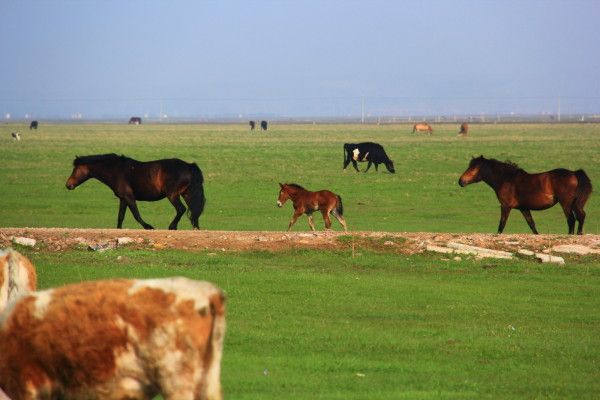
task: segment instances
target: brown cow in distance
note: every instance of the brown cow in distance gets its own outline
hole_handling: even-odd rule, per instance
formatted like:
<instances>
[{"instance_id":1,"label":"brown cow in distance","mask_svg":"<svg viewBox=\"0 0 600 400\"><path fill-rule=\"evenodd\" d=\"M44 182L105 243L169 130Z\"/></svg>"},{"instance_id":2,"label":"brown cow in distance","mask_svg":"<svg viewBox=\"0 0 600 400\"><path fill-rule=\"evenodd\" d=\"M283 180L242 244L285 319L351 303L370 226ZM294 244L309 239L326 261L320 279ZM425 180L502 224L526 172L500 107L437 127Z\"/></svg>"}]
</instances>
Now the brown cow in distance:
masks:
<instances>
[{"instance_id":1,"label":"brown cow in distance","mask_svg":"<svg viewBox=\"0 0 600 400\"><path fill-rule=\"evenodd\" d=\"M160 393L165 400L221 399L220 369L225 328L225 300L222 291L211 283L180 278L133 280L120 279L80 283L29 294L9 306L0 321L0 387L12 400L35 399L152 399Z\"/></svg>"},{"instance_id":2,"label":"brown cow in distance","mask_svg":"<svg viewBox=\"0 0 600 400\"><path fill-rule=\"evenodd\" d=\"M430 125L426 123L418 123L413 126L413 130L412 133L419 132L428 132L429 135L433 134L432 133L432 129Z\"/></svg>"},{"instance_id":3,"label":"brown cow in distance","mask_svg":"<svg viewBox=\"0 0 600 400\"><path fill-rule=\"evenodd\" d=\"M464 122L466 123L462 123L460 127L460 131L458 135L462 136L466 136L468 133L469 127L468 123Z\"/></svg>"}]
</instances>

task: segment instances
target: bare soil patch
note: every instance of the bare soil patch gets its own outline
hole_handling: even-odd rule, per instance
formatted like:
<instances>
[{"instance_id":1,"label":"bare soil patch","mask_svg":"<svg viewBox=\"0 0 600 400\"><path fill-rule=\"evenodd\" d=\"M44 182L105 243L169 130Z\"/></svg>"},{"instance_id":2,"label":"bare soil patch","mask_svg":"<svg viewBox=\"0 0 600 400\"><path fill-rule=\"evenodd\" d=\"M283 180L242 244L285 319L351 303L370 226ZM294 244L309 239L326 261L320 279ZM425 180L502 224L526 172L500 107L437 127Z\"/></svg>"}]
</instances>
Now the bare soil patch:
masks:
<instances>
[{"instance_id":1,"label":"bare soil patch","mask_svg":"<svg viewBox=\"0 0 600 400\"><path fill-rule=\"evenodd\" d=\"M0 228L0 246L5 247L11 246L15 237L31 238L37 240L36 247L54 251L60 251L76 248L84 248L107 249L117 247L118 238L127 238L125 246L134 248L155 249L176 249L192 251L210 250L215 251L281 251L293 249L317 249L326 250L361 249L368 249L405 254L415 254L425 252L427 245L444 245L450 241L492 249L514 252L520 249L529 249L537 252L548 251L554 246L566 244L584 245L593 249L600 249L600 235L575 235L489 234L417 233L395 232L324 232L232 231L191 231L94 229L44 228Z\"/></svg>"}]
</instances>

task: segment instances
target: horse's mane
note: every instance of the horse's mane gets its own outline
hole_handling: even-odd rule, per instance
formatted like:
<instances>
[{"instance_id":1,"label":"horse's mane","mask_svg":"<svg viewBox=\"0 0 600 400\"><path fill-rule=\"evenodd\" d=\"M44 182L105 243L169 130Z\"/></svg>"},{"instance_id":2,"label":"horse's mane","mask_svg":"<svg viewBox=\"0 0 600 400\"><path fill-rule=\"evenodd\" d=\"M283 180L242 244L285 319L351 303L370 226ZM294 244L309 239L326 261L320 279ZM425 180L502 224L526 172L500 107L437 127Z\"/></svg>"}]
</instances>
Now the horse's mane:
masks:
<instances>
[{"instance_id":1,"label":"horse's mane","mask_svg":"<svg viewBox=\"0 0 600 400\"><path fill-rule=\"evenodd\" d=\"M509 160L504 161L500 161L492 158L485 160L492 164L495 171L506 174L514 174L518 172L525 171L515 163Z\"/></svg>"},{"instance_id":2,"label":"horse's mane","mask_svg":"<svg viewBox=\"0 0 600 400\"><path fill-rule=\"evenodd\" d=\"M108 154L93 155L85 156L78 156L74 159L73 164L75 166L86 164L90 164L102 162L122 160L129 159L123 155L120 156L114 153L110 153Z\"/></svg>"},{"instance_id":3,"label":"horse's mane","mask_svg":"<svg viewBox=\"0 0 600 400\"><path fill-rule=\"evenodd\" d=\"M300 185L299 185L295 183L286 183L287 186L290 186L298 189L305 190L306 190L305 188Z\"/></svg>"}]
</instances>

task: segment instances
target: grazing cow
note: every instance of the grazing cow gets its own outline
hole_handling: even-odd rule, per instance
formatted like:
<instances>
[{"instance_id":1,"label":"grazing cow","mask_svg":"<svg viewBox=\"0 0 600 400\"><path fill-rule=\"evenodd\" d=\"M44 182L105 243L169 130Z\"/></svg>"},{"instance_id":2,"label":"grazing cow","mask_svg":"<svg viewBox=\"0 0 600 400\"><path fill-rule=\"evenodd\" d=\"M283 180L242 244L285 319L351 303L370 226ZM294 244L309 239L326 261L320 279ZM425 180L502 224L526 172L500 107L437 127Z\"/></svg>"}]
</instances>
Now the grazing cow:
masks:
<instances>
[{"instance_id":1,"label":"grazing cow","mask_svg":"<svg viewBox=\"0 0 600 400\"><path fill-rule=\"evenodd\" d=\"M20 141L21 139L20 133L18 132L12 132L11 135L12 139L16 141Z\"/></svg>"},{"instance_id":2,"label":"grazing cow","mask_svg":"<svg viewBox=\"0 0 600 400\"><path fill-rule=\"evenodd\" d=\"M385 152L384 148L379 144L371 142L365 142L356 144L350 143L346 143L343 145L345 158L343 167L344 171L351 161L357 172L359 172L357 162L368 162L367 168L364 172L368 171L372 164L375 164L376 172L378 169L378 165L382 163L386 166L387 170L391 173L395 173L394 163L389 158Z\"/></svg>"},{"instance_id":3,"label":"grazing cow","mask_svg":"<svg viewBox=\"0 0 600 400\"><path fill-rule=\"evenodd\" d=\"M426 123L418 123L413 126L413 130L412 133L419 132L428 132L429 135L433 134L432 133L432 129L430 125Z\"/></svg>"},{"instance_id":4,"label":"grazing cow","mask_svg":"<svg viewBox=\"0 0 600 400\"><path fill-rule=\"evenodd\" d=\"M37 277L35 269L31 262L25 257L19 253L11 249L0 250L0 313L6 308L8 304L23 295L36 290Z\"/></svg>"},{"instance_id":5,"label":"grazing cow","mask_svg":"<svg viewBox=\"0 0 600 400\"><path fill-rule=\"evenodd\" d=\"M38 121L36 120L32 121L31 121L29 129L31 130L32 129L36 129L37 131L38 127Z\"/></svg>"},{"instance_id":6,"label":"grazing cow","mask_svg":"<svg viewBox=\"0 0 600 400\"><path fill-rule=\"evenodd\" d=\"M129 124L138 125L142 124L142 121L140 117L131 117L128 123Z\"/></svg>"},{"instance_id":7,"label":"grazing cow","mask_svg":"<svg viewBox=\"0 0 600 400\"><path fill-rule=\"evenodd\" d=\"M263 120L262 120L260 124L261 125L261 129L266 131L268 126L268 125L267 121Z\"/></svg>"},{"instance_id":8,"label":"grazing cow","mask_svg":"<svg viewBox=\"0 0 600 400\"><path fill-rule=\"evenodd\" d=\"M211 283L178 278L147 280L132 280L120 279L80 283L29 294L10 306L0 320L0 386L12 400L33 399L152 399L160 393L165 400L221 399L220 368L225 328L225 302L223 292Z\"/></svg>"},{"instance_id":9,"label":"grazing cow","mask_svg":"<svg viewBox=\"0 0 600 400\"><path fill-rule=\"evenodd\" d=\"M469 127L468 123L464 122L465 123L462 123L460 127L460 131L458 135L461 136L466 136L468 133Z\"/></svg>"},{"instance_id":10,"label":"grazing cow","mask_svg":"<svg viewBox=\"0 0 600 400\"><path fill-rule=\"evenodd\" d=\"M249 121L250 130L255 130L256 123L254 122L256 121Z\"/></svg>"}]
</instances>

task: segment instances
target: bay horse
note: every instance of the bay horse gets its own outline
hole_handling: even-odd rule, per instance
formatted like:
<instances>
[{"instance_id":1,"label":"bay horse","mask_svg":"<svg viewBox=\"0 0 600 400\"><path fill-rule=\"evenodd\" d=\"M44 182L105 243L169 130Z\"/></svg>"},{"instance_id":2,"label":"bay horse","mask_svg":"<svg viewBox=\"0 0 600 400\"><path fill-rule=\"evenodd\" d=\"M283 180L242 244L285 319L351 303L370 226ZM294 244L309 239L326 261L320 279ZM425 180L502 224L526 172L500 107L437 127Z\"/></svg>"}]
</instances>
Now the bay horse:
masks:
<instances>
[{"instance_id":1,"label":"bay horse","mask_svg":"<svg viewBox=\"0 0 600 400\"><path fill-rule=\"evenodd\" d=\"M428 132L429 135L433 134L432 133L432 129L430 125L426 123L416 123L418 124L414 124L412 133L424 131L424 132Z\"/></svg>"},{"instance_id":2,"label":"bay horse","mask_svg":"<svg viewBox=\"0 0 600 400\"><path fill-rule=\"evenodd\" d=\"M281 189L280 190L277 202L278 207L282 207L288 199L291 199L294 207L294 213L288 227L287 231L291 231L291 228L302 214L307 214L309 225L312 231L316 231L312 215L316 210L321 212L324 220L326 229L331 229L331 221L329 217L330 212L340 223L346 232L347 226L343 214L343 207L342 200L340 196L328 190L323 190L312 192L295 183L279 183Z\"/></svg>"},{"instance_id":3,"label":"bay horse","mask_svg":"<svg viewBox=\"0 0 600 400\"><path fill-rule=\"evenodd\" d=\"M73 162L73 172L66 182L67 189L72 190L90 178L95 178L111 188L120 201L118 215L117 228L121 229L127 206L136 220L146 229L154 229L151 225L147 224L141 217L136 204L136 200L145 201L157 201L166 197L176 209L176 216L169 225L169 229L173 230L177 229L177 225L186 210L180 198L182 196L188 206L188 216L194 229L199 229L198 219L203 211L205 203L202 172L195 163L188 163L179 159L165 159L145 162L141 162L125 156L112 153L106 154L76 157Z\"/></svg>"},{"instance_id":4,"label":"bay horse","mask_svg":"<svg viewBox=\"0 0 600 400\"><path fill-rule=\"evenodd\" d=\"M510 162L503 162L493 159L486 159L482 155L471 160L467 169L460 177L458 183L462 187L472 183L483 181L493 188L501 206L501 215L497 233L502 233L511 209L516 209L520 210L534 234L539 234L529 210L545 210L559 202L567 219L569 234L574 234L575 220L579 222L577 234L582 234L585 215L584 206L592 191L591 181L585 172L581 169L574 171L561 168L540 173L530 174L526 172L517 165Z\"/></svg>"}]
</instances>

